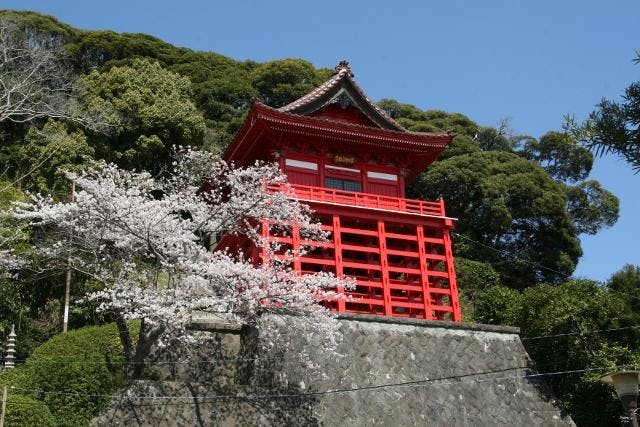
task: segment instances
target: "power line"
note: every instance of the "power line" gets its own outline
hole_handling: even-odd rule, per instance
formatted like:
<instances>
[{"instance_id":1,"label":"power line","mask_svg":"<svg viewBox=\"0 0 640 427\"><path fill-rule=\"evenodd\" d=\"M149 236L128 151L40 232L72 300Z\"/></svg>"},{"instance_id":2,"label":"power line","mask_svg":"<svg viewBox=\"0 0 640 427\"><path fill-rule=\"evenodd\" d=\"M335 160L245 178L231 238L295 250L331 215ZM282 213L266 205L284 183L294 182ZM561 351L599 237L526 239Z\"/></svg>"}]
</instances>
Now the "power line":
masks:
<instances>
[{"instance_id":1,"label":"power line","mask_svg":"<svg viewBox=\"0 0 640 427\"><path fill-rule=\"evenodd\" d=\"M545 266L541 264L514 256L510 256L505 250L501 250L481 242L476 241L465 235L455 232L451 232L456 236L458 236L466 240L476 244L487 248L499 253L504 256L508 256L510 259L523 262L530 265L536 266L541 268L555 273L559 275L565 279L569 279L571 276L559 271Z\"/></svg>"},{"instance_id":2,"label":"power line","mask_svg":"<svg viewBox=\"0 0 640 427\"><path fill-rule=\"evenodd\" d=\"M478 372L427 379L356 387L299 393L273 394L224 394L204 396L145 396L127 395L93 394L70 392L61 392L32 389L10 386L11 389L19 390L41 394L71 396L79 396L97 398L155 400L172 400L183 399L198 401L230 399L249 400L265 400L310 397L325 395L342 394L402 387L425 387L433 385L451 385L465 383L475 383L499 381L505 380L536 379L553 376L582 374L587 372L606 371L627 368L631 365L622 365L618 366L604 366L544 373L533 373L521 375L513 375L502 377L497 377L474 379L469 377L519 370L528 370L528 366L520 366L491 371Z\"/></svg>"},{"instance_id":3,"label":"power line","mask_svg":"<svg viewBox=\"0 0 640 427\"><path fill-rule=\"evenodd\" d=\"M552 338L568 336L572 336L593 334L600 333L618 331L636 329L640 328L640 325L635 325L633 326L629 326L614 328L594 330L580 331L576 332L572 332L550 335L544 335L529 337L521 337L521 341L535 340L548 338Z\"/></svg>"}]
</instances>

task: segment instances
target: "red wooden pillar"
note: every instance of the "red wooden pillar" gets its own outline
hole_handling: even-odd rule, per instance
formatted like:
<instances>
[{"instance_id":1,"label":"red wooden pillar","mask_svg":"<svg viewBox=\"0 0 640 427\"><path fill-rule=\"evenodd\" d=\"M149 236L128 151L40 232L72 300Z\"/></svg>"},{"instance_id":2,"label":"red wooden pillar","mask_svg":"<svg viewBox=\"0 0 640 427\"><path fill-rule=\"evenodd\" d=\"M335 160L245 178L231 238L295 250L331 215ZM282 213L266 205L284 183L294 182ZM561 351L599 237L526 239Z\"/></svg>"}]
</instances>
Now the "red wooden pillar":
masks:
<instances>
[{"instance_id":1,"label":"red wooden pillar","mask_svg":"<svg viewBox=\"0 0 640 427\"><path fill-rule=\"evenodd\" d=\"M433 319L433 312L431 306L431 298L429 277L428 273L426 253L425 248L424 233L423 226L419 225L417 227L417 241L419 257L419 262L421 274L421 280L423 297L424 313L424 318L431 320Z\"/></svg>"},{"instance_id":2,"label":"red wooden pillar","mask_svg":"<svg viewBox=\"0 0 640 427\"><path fill-rule=\"evenodd\" d=\"M344 277L343 264L342 253L341 232L340 219L339 215L334 214L332 217L333 233L334 252L335 262L335 271L336 277ZM337 303L337 310L340 312L344 312L346 308L344 299L340 299ZM337 287L337 293L344 294L344 287Z\"/></svg>"},{"instance_id":3,"label":"red wooden pillar","mask_svg":"<svg viewBox=\"0 0 640 427\"><path fill-rule=\"evenodd\" d=\"M260 257L262 258L262 262L265 264L269 263L271 260L268 254L270 251L269 247L270 243L270 225L268 220L264 219L261 222L262 249L261 247L260 252Z\"/></svg>"},{"instance_id":4,"label":"red wooden pillar","mask_svg":"<svg viewBox=\"0 0 640 427\"><path fill-rule=\"evenodd\" d=\"M380 253L381 279L383 288L384 310L384 314L391 317L393 313L391 303L389 273L387 255L385 225L383 220L378 220L378 236Z\"/></svg>"},{"instance_id":5,"label":"red wooden pillar","mask_svg":"<svg viewBox=\"0 0 640 427\"><path fill-rule=\"evenodd\" d=\"M300 229L298 221L294 219L291 224L291 233L293 256L294 254L293 268L296 273L301 273L300 246Z\"/></svg>"},{"instance_id":6,"label":"red wooden pillar","mask_svg":"<svg viewBox=\"0 0 640 427\"><path fill-rule=\"evenodd\" d=\"M444 229L442 231L444 243L447 268L449 282L450 298L453 310L452 315L454 322L461 322L461 311L459 303L455 268L454 263L454 259L452 249L452 243L449 231L450 230Z\"/></svg>"}]
</instances>

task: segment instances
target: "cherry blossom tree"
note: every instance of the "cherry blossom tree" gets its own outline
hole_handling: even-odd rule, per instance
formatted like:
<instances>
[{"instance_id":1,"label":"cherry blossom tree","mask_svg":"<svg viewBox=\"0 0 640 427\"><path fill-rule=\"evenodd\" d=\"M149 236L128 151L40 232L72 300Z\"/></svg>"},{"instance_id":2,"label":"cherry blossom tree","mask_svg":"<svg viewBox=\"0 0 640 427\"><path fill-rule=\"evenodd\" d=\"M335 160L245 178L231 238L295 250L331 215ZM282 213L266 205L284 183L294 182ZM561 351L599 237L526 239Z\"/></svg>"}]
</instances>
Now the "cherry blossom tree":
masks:
<instances>
[{"instance_id":1,"label":"cherry blossom tree","mask_svg":"<svg viewBox=\"0 0 640 427\"><path fill-rule=\"evenodd\" d=\"M142 374L145 360L153 346L177 338L190 340L185 331L195 312L217 313L248 324L259 325L260 311L271 308L296 312L303 318L311 319L327 348L336 347L337 322L328 310L319 303L320 299L340 298L332 289L350 284L329 274L297 275L288 262L300 254L287 252L285 259L269 255L282 249L262 239L260 229L262 219L285 228L295 220L303 234L315 239L326 238L318 225L313 223L308 208L291 198L284 177L275 165L257 164L252 167L236 169L201 152L183 148L176 157L171 173L162 178L153 177L145 172L129 172L107 163L98 163L81 173L66 173L78 190L74 201L57 203L49 197L35 196L28 202L18 203L12 213L13 218L25 220L44 237L31 255L32 268L63 271L69 268L98 284L98 289L84 296L84 300L97 303L100 311L112 313L117 323L127 362L126 375L136 379ZM211 252L204 244L209 236L229 233L246 236L263 251L265 262L258 264L230 251ZM138 337L132 336L131 320L140 320ZM267 192L266 187L275 184L284 192Z\"/></svg>"}]
</instances>

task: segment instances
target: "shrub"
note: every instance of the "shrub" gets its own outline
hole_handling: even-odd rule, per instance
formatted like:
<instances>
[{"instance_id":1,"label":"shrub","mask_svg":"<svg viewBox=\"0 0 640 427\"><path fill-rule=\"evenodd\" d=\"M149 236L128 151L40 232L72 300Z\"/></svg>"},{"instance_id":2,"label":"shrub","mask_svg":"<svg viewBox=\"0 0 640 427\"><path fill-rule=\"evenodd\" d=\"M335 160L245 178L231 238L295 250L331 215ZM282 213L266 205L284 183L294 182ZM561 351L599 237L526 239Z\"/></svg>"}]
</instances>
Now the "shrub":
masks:
<instances>
[{"instance_id":1,"label":"shrub","mask_svg":"<svg viewBox=\"0 0 640 427\"><path fill-rule=\"evenodd\" d=\"M55 419L45 403L41 401L25 396L18 394L14 394L10 392L7 398L7 411L5 417L5 425L10 426L14 426L53 427L57 425Z\"/></svg>"},{"instance_id":2,"label":"shrub","mask_svg":"<svg viewBox=\"0 0 640 427\"><path fill-rule=\"evenodd\" d=\"M122 370L124 361L123 352L115 323L101 326L86 327L64 334L57 335L36 349L23 365L19 365L14 369L0 374L0 382L13 386L15 391L45 404L55 420L55 426L70 426L87 425L90 419L102 409L109 401L109 396L121 386L123 381Z\"/></svg>"}]
</instances>

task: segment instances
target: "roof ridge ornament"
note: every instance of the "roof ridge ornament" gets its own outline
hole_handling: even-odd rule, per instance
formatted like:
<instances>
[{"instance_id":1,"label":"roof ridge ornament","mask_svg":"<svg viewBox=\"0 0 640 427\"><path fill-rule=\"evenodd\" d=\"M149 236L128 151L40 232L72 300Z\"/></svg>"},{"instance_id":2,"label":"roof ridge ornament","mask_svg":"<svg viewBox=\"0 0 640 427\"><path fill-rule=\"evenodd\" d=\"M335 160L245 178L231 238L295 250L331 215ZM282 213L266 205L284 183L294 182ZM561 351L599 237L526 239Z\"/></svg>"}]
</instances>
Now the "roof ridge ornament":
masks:
<instances>
[{"instance_id":1,"label":"roof ridge ornament","mask_svg":"<svg viewBox=\"0 0 640 427\"><path fill-rule=\"evenodd\" d=\"M346 70L346 71L350 77L354 77L354 74L347 60L341 60L334 68L334 75L339 74L342 70Z\"/></svg>"}]
</instances>

